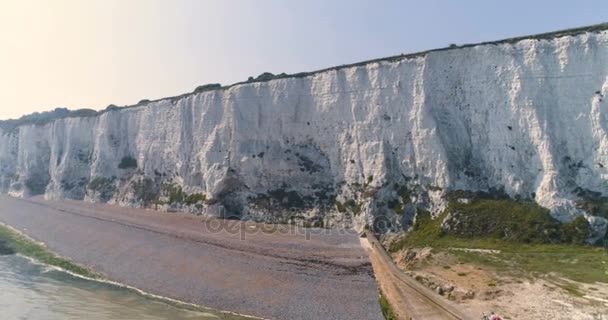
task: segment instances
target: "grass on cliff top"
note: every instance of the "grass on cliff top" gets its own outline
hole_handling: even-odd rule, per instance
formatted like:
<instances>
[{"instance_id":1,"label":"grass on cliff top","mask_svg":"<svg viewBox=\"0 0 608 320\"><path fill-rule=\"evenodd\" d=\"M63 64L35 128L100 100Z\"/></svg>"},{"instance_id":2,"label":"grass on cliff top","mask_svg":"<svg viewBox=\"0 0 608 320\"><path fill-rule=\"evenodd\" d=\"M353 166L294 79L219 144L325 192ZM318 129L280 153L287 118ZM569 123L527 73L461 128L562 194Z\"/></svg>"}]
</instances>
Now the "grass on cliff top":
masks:
<instances>
[{"instance_id":1,"label":"grass on cliff top","mask_svg":"<svg viewBox=\"0 0 608 320\"><path fill-rule=\"evenodd\" d=\"M58 267L73 273L90 278L98 279L102 276L83 267L77 265L51 252L46 248L11 229L3 225L0 225L0 245L4 248L6 253L16 252L45 264Z\"/></svg>"},{"instance_id":2,"label":"grass on cliff top","mask_svg":"<svg viewBox=\"0 0 608 320\"><path fill-rule=\"evenodd\" d=\"M447 215L447 211L433 220L427 212L419 213L416 223L410 232L402 238L392 243L389 250L392 254L407 248L432 247L435 252L447 252L457 257L460 263L468 263L490 267L498 272L520 277L534 277L550 274L555 274L573 280L586 283L601 282L608 283L608 248L604 247L567 244L529 242L528 243L487 236L466 236L447 233L441 231L441 225ZM498 250L498 253L484 253L468 251L460 249L481 249ZM527 220L511 217L522 228L526 227ZM476 204L470 208L479 208L480 204ZM518 210L508 210L510 214Z\"/></svg>"},{"instance_id":3,"label":"grass on cliff top","mask_svg":"<svg viewBox=\"0 0 608 320\"><path fill-rule=\"evenodd\" d=\"M590 283L599 282L608 283L608 253L605 249L597 247L586 247L570 245L541 245L537 244L516 246L511 243L501 243L497 242L487 246L480 246L476 243L474 247L500 250L500 253L484 253L450 250L448 252L457 256L460 262L488 266L497 271L515 276L534 277L549 275L556 275L579 282ZM461 247L465 248L464 243L460 243Z\"/></svg>"}]
</instances>

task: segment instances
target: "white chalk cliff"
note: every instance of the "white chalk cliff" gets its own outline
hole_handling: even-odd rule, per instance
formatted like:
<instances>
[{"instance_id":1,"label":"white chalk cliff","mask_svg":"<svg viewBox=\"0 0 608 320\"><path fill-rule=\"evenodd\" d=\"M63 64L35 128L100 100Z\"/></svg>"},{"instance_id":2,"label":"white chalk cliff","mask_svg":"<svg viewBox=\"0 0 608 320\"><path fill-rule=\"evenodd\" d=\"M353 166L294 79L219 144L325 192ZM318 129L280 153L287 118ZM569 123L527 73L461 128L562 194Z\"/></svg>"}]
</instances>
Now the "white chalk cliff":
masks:
<instances>
[{"instance_id":1,"label":"white chalk cliff","mask_svg":"<svg viewBox=\"0 0 608 320\"><path fill-rule=\"evenodd\" d=\"M563 221L582 214L597 228L605 228L606 220L580 210L574 203L583 193L608 196L608 98L608 30L595 30L444 49L352 65L302 75L248 83L144 103L136 106L101 112L96 116L64 118L44 124L27 124L0 132L0 191L19 196L42 194L48 198L67 198L217 214L222 212L258 220L281 221L292 215L313 223L324 217L327 223L361 226L380 216L390 219L394 229L409 226L416 206L438 213L446 203L441 196L451 190L503 190L511 196L531 199L551 210L553 216ZM168 185L181 186L185 194L203 194L206 201L191 201L188 205L168 204ZM137 163L120 168L119 164L132 157Z\"/></svg>"}]
</instances>

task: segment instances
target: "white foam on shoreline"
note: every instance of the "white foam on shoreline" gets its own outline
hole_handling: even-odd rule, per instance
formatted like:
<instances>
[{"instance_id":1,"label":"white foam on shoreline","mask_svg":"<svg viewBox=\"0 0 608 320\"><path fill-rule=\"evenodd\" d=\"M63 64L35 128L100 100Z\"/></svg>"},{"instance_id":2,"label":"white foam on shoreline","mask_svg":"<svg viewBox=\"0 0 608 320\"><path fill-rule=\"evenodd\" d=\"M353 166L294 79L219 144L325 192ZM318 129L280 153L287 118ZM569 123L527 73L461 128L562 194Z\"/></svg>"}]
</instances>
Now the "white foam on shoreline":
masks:
<instances>
[{"instance_id":1,"label":"white foam on shoreline","mask_svg":"<svg viewBox=\"0 0 608 320\"><path fill-rule=\"evenodd\" d=\"M206 307L155 294L150 293L135 287L114 281L102 278L98 278L88 277L65 269L60 267L43 263L31 257L18 253L17 255L26 259L32 263L38 265L46 267L44 273L53 270L59 271L80 279L106 284L133 291L141 296L168 303L174 306L190 308L203 313L208 312L206 315L217 316L217 314L236 316L247 319L268 320L268 319L224 310ZM45 244L30 237L19 230L0 221L0 226L4 227L12 231L28 240L41 246L48 250L56 256L64 259L76 265L101 276L101 274L90 269L73 262L72 260L61 256L49 250Z\"/></svg>"}]
</instances>

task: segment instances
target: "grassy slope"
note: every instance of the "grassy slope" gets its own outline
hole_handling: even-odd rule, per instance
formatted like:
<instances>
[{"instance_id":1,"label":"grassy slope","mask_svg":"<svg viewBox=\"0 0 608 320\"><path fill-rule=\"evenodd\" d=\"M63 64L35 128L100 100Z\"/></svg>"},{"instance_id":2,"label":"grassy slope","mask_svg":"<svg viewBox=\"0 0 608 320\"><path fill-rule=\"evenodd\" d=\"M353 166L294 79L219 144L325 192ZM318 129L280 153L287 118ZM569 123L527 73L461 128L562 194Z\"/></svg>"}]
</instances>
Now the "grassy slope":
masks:
<instances>
[{"instance_id":1,"label":"grassy slope","mask_svg":"<svg viewBox=\"0 0 608 320\"><path fill-rule=\"evenodd\" d=\"M431 219L429 215L423 212L418 218L413 230L390 246L389 251L394 253L408 247L433 247L435 251L448 251L452 254L457 256L460 261L466 263L472 263L491 267L497 271L506 273L516 276L536 276L554 273L566 278L582 282L603 282L608 283L608 248L565 244L535 243L525 243L490 237L469 237L441 232L441 225L447 214L445 213L435 219ZM501 250L494 254L453 250L458 248L485 249ZM516 217L510 217L520 222Z\"/></svg>"},{"instance_id":2,"label":"grassy slope","mask_svg":"<svg viewBox=\"0 0 608 320\"><path fill-rule=\"evenodd\" d=\"M13 250L13 251L34 259L42 263L58 267L73 273L83 276L96 279L101 278L101 276L83 267L77 265L51 252L43 246L16 232L8 227L0 225L0 244Z\"/></svg>"}]
</instances>

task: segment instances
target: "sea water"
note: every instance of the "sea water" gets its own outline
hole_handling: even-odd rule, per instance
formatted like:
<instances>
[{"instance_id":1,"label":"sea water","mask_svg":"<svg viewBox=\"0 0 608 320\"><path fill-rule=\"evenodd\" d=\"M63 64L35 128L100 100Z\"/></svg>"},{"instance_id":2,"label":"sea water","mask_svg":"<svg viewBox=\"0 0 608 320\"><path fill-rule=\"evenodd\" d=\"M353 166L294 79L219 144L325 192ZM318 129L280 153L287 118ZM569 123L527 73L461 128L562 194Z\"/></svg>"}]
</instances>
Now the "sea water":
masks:
<instances>
[{"instance_id":1,"label":"sea water","mask_svg":"<svg viewBox=\"0 0 608 320\"><path fill-rule=\"evenodd\" d=\"M61 270L36 263L21 255L0 255L0 320L83 320L119 320L186 319L221 319L221 316L197 310L190 310L168 302L141 294L133 290L111 284L79 278Z\"/></svg>"}]
</instances>

